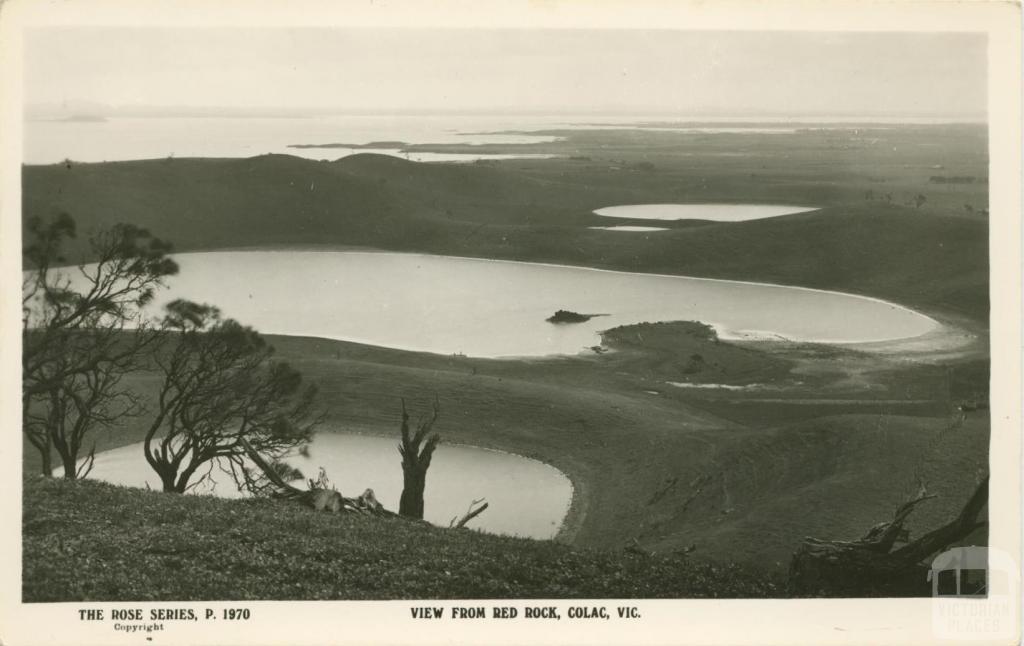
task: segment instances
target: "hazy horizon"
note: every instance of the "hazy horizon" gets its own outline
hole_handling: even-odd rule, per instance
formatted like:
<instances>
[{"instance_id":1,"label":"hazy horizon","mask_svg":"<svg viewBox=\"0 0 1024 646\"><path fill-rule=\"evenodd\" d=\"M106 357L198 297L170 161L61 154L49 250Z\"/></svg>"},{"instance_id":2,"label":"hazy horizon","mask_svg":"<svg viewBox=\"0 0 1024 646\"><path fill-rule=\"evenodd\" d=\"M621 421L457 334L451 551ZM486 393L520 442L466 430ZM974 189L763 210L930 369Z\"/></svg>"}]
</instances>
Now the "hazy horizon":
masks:
<instances>
[{"instance_id":1,"label":"hazy horizon","mask_svg":"<svg viewBox=\"0 0 1024 646\"><path fill-rule=\"evenodd\" d=\"M132 106L80 103L46 104L26 105L25 115L30 120L84 117L121 118L269 118L295 119L320 117L401 116L523 116L546 117L628 118L670 119L682 123L718 122L723 121L742 123L815 121L829 119L858 121L905 119L957 123L985 123L986 113L902 112L876 113L769 113L765 112L735 113L705 111L685 114L639 109L628 112L607 110L527 110L514 108L431 110L380 108L364 108L358 110L304 107L257 108L249 109L231 106L164 106L158 105Z\"/></svg>"},{"instance_id":2,"label":"hazy horizon","mask_svg":"<svg viewBox=\"0 0 1024 646\"><path fill-rule=\"evenodd\" d=\"M89 28L49 28L26 34L25 105L28 116L293 116L368 114L486 114L668 116L678 119L725 118L870 118L913 117L976 121L986 118L986 42L984 36L956 33L729 32L645 30L238 29Z\"/></svg>"}]
</instances>

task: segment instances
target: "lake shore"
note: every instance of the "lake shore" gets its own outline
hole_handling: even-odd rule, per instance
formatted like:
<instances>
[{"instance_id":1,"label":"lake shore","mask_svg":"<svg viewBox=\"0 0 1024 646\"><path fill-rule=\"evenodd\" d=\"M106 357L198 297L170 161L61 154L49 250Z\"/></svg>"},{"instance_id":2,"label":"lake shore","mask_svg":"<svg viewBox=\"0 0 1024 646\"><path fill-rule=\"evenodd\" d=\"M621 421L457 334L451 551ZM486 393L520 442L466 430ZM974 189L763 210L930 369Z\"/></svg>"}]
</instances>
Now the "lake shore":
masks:
<instances>
[{"instance_id":1,"label":"lake shore","mask_svg":"<svg viewBox=\"0 0 1024 646\"><path fill-rule=\"evenodd\" d=\"M917 336L938 326L937 321L908 308L875 298L827 290L744 281L608 270L540 263L407 253L300 251L284 247L271 251L236 251L175 254L182 273L166 281L170 289L156 298L147 313L157 317L162 304L177 298L216 303L223 313L269 334L322 337L407 350L496 358L537 357L574 354L600 344L600 329L642 322L699 319L715 328L722 340L761 338L804 343L869 343ZM576 324L551 327L551 313L566 306L586 316L569 318ZM324 296L311 301L294 285L300 284ZM347 304L345 316L338 316L331 304L339 299ZM493 286L501 285L503 297L494 299Z\"/></svg>"},{"instance_id":2,"label":"lake shore","mask_svg":"<svg viewBox=\"0 0 1024 646\"><path fill-rule=\"evenodd\" d=\"M573 486L572 503L556 540L584 547L620 547L635 539L647 549L672 551L694 543L707 557L752 562L768 558L783 565L803 534L848 535L886 515L903 489L878 483L872 474L884 463L892 481L908 478L914 466L896 457L919 446L954 441L958 449L948 456L931 448L926 452L929 468L941 471L950 460L986 460L987 418L973 414L967 422L970 432L951 437L945 430L944 369L921 362L908 367L901 360L866 356L839 348L802 348L786 353L766 352L736 344L708 342L686 325L647 327L641 345L632 340L628 327L607 342L616 351L601 355L519 360L478 359L409 352L314 338L270 337L281 359L287 360L320 387L331 405L324 430L398 438L399 398L404 397L413 412L438 396L443 411L437 427L446 441L510 452L550 464L568 476ZM791 478L827 457L833 443L845 437L858 447L840 472L821 472L812 491L787 479L749 491L732 489L740 482L760 480L764 475L745 474L748 463L766 466L764 454L783 450ZM850 512L825 528L794 519L784 532L762 526L774 536L756 548L744 538L750 527L770 522L757 509L781 505L777 513L794 514L788 506L799 500L814 506L847 500ZM668 381L694 379L665 356L665 348L676 348L674 356L685 357L699 351L722 370L697 375L697 383L770 383L774 389L767 393L675 388ZM859 380L854 384L827 370L791 372L808 353L827 352L815 366L837 366L837 355L856 367ZM97 436L100 450L138 441L140 429L126 426ZM958 478L939 484L951 494L921 516L921 523L936 519L956 505ZM715 492L699 485L701 479L721 477L708 464L735 464L724 472L737 481ZM761 499L771 490L778 496L777 504ZM888 419L884 428L875 428L880 413ZM851 497L851 482L864 494ZM153 384L139 379L140 390ZM27 452L28 470L35 456ZM401 478L397 458L394 477ZM893 442L904 447L893 454Z\"/></svg>"}]
</instances>

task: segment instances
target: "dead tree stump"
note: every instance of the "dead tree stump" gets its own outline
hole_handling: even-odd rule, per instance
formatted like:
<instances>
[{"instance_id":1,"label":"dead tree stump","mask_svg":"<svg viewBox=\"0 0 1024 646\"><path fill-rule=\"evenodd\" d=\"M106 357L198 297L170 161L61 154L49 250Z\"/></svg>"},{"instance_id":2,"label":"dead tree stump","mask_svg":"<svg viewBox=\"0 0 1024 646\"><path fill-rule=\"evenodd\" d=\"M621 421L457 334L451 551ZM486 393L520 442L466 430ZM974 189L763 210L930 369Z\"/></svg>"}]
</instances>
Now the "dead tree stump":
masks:
<instances>
[{"instance_id":1,"label":"dead tree stump","mask_svg":"<svg viewBox=\"0 0 1024 646\"><path fill-rule=\"evenodd\" d=\"M964 539L987 522L977 520L988 499L988 479L987 475L979 484L956 518L944 525L914 540L909 540L908 531L903 526L910 513L921 503L933 497L922 487L914 498L898 506L892 520L874 526L860 539L853 541L833 541L806 537L792 559L789 572L790 593L794 596L858 597L863 596L915 596L928 594L925 559ZM905 544L896 549L896 543Z\"/></svg>"},{"instance_id":2,"label":"dead tree stump","mask_svg":"<svg viewBox=\"0 0 1024 646\"><path fill-rule=\"evenodd\" d=\"M419 425L415 432L410 431L409 416L403 399L402 404L401 443L398 448L402 458L403 482L403 490L400 497L399 514L414 519L422 519L424 514L424 496L426 475L435 449L440 441L440 435L431 432L439 414L439 403L435 398L430 417Z\"/></svg>"}]
</instances>

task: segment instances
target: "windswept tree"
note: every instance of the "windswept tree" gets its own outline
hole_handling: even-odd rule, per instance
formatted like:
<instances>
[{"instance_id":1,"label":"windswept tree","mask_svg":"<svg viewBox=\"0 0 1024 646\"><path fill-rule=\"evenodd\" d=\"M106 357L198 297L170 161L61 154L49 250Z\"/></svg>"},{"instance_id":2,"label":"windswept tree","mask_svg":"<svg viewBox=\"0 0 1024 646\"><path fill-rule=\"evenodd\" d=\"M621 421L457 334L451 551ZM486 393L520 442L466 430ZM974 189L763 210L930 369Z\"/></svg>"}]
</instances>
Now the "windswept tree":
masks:
<instances>
[{"instance_id":1,"label":"windswept tree","mask_svg":"<svg viewBox=\"0 0 1024 646\"><path fill-rule=\"evenodd\" d=\"M140 310L152 300L166 278L178 272L177 264L168 256L171 246L144 229L121 223L90 237L86 258L92 262L70 266L64 254L67 243L76 236L76 224L69 214L63 213L48 221L34 216L25 223L23 255L22 405L24 435L40 454L43 475L51 475L53 450L57 451L65 468L65 477L72 478L87 472L88 466L78 464L89 433L97 427L109 425L135 410L134 395L121 385L121 377L135 367L157 338Z\"/></svg>"},{"instance_id":2,"label":"windswept tree","mask_svg":"<svg viewBox=\"0 0 1024 646\"><path fill-rule=\"evenodd\" d=\"M398 448L402 458L403 488L400 499L399 515L422 520L424 513L424 496L426 476L435 450L440 441L440 436L432 431L439 414L439 404L436 398L433 403L430 416L419 424L414 433L410 427L410 419L403 399L402 402L401 443Z\"/></svg>"},{"instance_id":3,"label":"windswept tree","mask_svg":"<svg viewBox=\"0 0 1024 646\"><path fill-rule=\"evenodd\" d=\"M112 426L139 415L142 410L138 396L131 390L120 385L126 373L134 369L137 358L131 355L110 361L99 362L80 373L69 374L59 385L49 389L26 415L28 436L41 451L48 442L57 453L63 468L63 478L70 479L85 477L92 470L95 454L95 443L87 444L93 429ZM153 338L148 331L132 331L133 338L125 341L126 344L136 344ZM91 331L82 331L84 343L96 335ZM50 470L48 462L43 468ZM83 456L88 444L88 452Z\"/></svg>"},{"instance_id":4,"label":"windswept tree","mask_svg":"<svg viewBox=\"0 0 1024 646\"><path fill-rule=\"evenodd\" d=\"M293 450L307 445L320 418L315 408L316 387L303 385L301 374L286 363L273 360L273 348L254 330L231 319L222 319L217 308L177 299L168 305L163 327L167 336L154 361L163 377L144 442L145 458L159 476L165 492L183 493L209 476L215 465L234 473L242 472L248 449L266 459L274 462Z\"/></svg>"}]
</instances>

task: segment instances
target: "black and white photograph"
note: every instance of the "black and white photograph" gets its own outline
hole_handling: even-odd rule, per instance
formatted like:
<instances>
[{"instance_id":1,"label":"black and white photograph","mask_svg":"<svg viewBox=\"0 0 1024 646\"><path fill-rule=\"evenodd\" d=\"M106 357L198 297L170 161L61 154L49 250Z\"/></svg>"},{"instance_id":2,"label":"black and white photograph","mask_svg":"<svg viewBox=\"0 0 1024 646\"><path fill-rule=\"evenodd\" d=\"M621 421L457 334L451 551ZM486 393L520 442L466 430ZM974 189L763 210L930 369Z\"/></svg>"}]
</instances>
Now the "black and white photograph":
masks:
<instances>
[{"instance_id":1,"label":"black and white photograph","mask_svg":"<svg viewBox=\"0 0 1024 646\"><path fill-rule=\"evenodd\" d=\"M916 640L1014 644L1020 637L1019 61L992 55L1008 39L1019 53L1019 3L905 3L924 25L933 4L940 27L758 24L754 15L689 27L675 12L665 22L631 21L625 4L613 3L587 21L587 3L559 5L567 20L389 23L346 19L343 6L376 17L375 3L343 2L322 21L206 21L198 5L181 3L191 20L18 20L16 54L3 67L18 78L18 101L3 99L18 136L4 139L6 185L19 193L4 199L5 586L0 642L144 644L144 643L712 643L726 634L690 632L671 604L729 608L729 600L770 600L789 609L786 641L826 643L800 631L813 606L912 608L924 631ZM814 625L835 640L911 643L900 627L844 635L841 625ZM1004 65L1015 84L1005 105L993 101L992 79Z\"/></svg>"}]
</instances>

